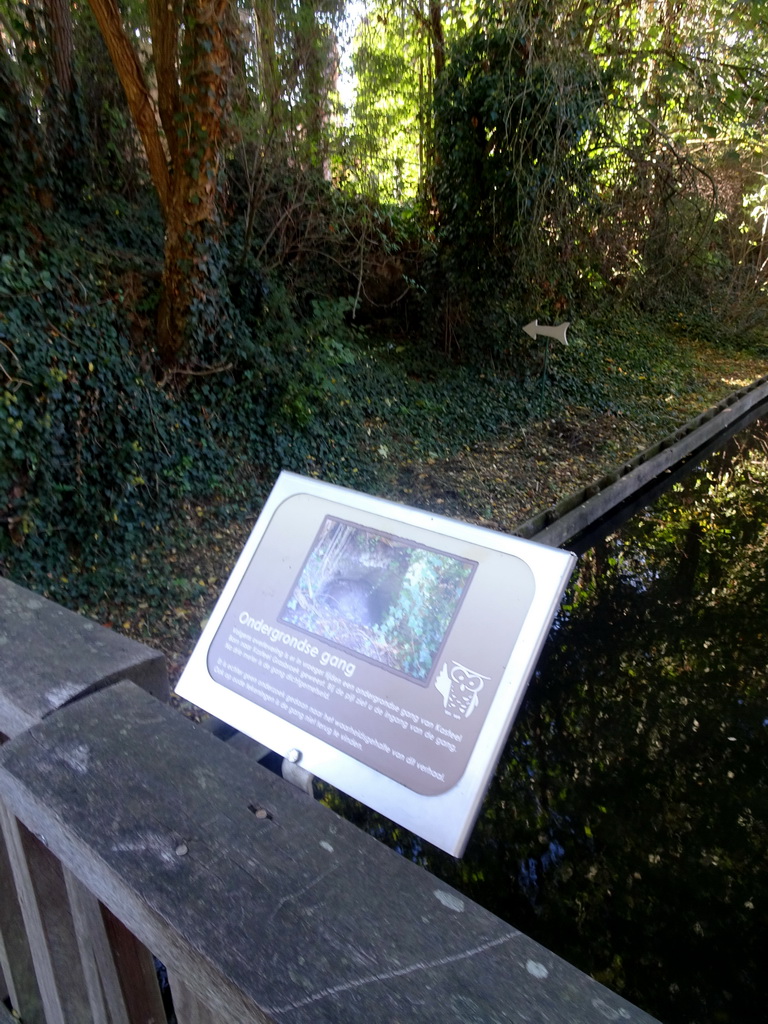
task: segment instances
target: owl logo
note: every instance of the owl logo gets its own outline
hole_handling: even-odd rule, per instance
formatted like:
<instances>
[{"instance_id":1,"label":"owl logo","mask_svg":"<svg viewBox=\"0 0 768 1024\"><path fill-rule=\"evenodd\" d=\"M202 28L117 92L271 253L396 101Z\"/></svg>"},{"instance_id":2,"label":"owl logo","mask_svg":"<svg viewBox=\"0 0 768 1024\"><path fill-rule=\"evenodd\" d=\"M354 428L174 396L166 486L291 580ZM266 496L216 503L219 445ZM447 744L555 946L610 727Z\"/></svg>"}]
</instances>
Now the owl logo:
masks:
<instances>
[{"instance_id":1,"label":"owl logo","mask_svg":"<svg viewBox=\"0 0 768 1024\"><path fill-rule=\"evenodd\" d=\"M435 684L436 688L443 698L445 713L451 717L458 719L468 719L479 704L478 694L482 689L485 681L490 678L473 671L453 660L453 666L449 674L447 663L444 664L437 677Z\"/></svg>"}]
</instances>

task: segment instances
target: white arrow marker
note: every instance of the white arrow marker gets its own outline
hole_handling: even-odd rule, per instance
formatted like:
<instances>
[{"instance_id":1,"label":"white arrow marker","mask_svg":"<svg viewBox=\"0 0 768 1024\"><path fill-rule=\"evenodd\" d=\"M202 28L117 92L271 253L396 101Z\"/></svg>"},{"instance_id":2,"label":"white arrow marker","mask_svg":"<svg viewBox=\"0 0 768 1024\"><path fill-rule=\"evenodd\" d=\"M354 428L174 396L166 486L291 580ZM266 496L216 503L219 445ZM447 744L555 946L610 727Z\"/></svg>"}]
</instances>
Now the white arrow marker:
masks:
<instances>
[{"instance_id":1,"label":"white arrow marker","mask_svg":"<svg viewBox=\"0 0 768 1024\"><path fill-rule=\"evenodd\" d=\"M534 340L539 336L551 337L561 341L564 345L568 345L566 334L568 327L572 324L568 321L555 326L538 325L538 320L534 320L522 328Z\"/></svg>"}]
</instances>

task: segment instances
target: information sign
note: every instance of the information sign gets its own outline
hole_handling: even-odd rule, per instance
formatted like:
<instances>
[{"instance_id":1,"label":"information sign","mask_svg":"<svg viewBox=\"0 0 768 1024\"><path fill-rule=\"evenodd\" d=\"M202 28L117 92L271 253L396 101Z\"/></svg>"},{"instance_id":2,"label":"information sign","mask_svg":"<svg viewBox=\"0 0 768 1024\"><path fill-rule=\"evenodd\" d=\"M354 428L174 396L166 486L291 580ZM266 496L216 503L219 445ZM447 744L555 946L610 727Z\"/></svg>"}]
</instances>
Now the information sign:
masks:
<instances>
[{"instance_id":1,"label":"information sign","mask_svg":"<svg viewBox=\"0 0 768 1024\"><path fill-rule=\"evenodd\" d=\"M576 559L572 554L289 473L281 474L202 634L177 688L177 693L452 854L462 854L489 781Z\"/></svg>"}]
</instances>

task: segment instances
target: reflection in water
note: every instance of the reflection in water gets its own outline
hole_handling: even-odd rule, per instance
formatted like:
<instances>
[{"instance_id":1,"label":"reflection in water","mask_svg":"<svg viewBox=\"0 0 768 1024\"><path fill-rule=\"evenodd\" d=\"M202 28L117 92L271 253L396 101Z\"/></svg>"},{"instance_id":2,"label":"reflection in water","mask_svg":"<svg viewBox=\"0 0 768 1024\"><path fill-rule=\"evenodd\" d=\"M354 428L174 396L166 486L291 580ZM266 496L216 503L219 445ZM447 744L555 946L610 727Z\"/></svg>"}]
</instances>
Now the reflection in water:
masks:
<instances>
[{"instance_id":1,"label":"reflection in water","mask_svg":"<svg viewBox=\"0 0 768 1024\"><path fill-rule=\"evenodd\" d=\"M344 813L667 1024L745 1023L765 1020L768 984L764 953L768 940L768 424L734 441L704 468L583 557L498 770L465 858L457 862L346 800Z\"/></svg>"}]
</instances>

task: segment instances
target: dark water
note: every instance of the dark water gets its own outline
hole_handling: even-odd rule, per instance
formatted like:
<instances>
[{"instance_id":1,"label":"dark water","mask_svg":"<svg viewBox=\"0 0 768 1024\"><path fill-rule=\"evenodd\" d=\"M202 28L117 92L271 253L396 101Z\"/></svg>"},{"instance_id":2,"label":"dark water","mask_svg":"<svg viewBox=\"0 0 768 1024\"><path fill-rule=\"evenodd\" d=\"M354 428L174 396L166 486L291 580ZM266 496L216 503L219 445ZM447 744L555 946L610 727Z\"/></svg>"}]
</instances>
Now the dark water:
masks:
<instances>
[{"instance_id":1,"label":"dark water","mask_svg":"<svg viewBox=\"0 0 768 1024\"><path fill-rule=\"evenodd\" d=\"M768 423L736 439L695 474L581 558L574 581L531 686L465 857L456 862L358 807L344 812L484 905L667 1024L750 1024L768 1019Z\"/></svg>"}]
</instances>

